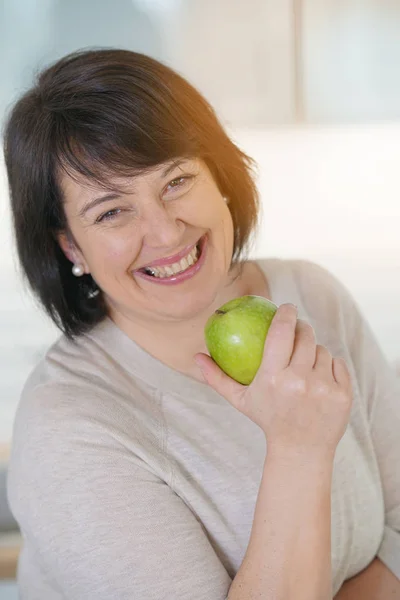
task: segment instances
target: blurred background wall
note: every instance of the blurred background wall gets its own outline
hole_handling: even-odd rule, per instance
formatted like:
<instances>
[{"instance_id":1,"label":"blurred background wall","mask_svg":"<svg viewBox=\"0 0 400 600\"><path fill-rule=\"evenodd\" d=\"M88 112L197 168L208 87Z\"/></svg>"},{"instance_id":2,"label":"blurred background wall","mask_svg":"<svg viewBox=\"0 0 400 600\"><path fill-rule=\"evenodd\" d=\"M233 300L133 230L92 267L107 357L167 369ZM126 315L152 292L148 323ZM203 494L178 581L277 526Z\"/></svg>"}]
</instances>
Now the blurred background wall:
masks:
<instances>
[{"instance_id":1,"label":"blurred background wall","mask_svg":"<svg viewBox=\"0 0 400 600\"><path fill-rule=\"evenodd\" d=\"M16 98L31 85L36 72L66 53L81 47L121 47L148 53L180 71L205 94L238 144L258 161L259 184L263 202L263 227L254 245L253 256L301 257L316 261L332 270L354 294L391 362L400 359L400 110L400 0L0 0L0 119L2 123ZM12 424L20 391L28 374L58 333L35 305L17 273L11 229L4 164L0 159L0 448L8 446L12 433Z\"/></svg>"}]
</instances>

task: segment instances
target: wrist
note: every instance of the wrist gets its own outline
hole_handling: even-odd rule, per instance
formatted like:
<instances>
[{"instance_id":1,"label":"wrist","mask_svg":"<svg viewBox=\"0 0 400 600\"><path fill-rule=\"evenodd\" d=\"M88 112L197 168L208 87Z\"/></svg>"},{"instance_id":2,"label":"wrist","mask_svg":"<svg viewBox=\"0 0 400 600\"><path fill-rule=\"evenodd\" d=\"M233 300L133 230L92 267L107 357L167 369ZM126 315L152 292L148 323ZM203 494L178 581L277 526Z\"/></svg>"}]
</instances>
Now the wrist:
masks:
<instances>
[{"instance_id":1,"label":"wrist","mask_svg":"<svg viewBox=\"0 0 400 600\"><path fill-rule=\"evenodd\" d=\"M333 467L335 452L329 449L318 450L302 448L297 446L290 446L271 444L267 444L266 462L270 463L277 463L283 468L298 469L302 471L306 470L328 472L332 471Z\"/></svg>"}]
</instances>

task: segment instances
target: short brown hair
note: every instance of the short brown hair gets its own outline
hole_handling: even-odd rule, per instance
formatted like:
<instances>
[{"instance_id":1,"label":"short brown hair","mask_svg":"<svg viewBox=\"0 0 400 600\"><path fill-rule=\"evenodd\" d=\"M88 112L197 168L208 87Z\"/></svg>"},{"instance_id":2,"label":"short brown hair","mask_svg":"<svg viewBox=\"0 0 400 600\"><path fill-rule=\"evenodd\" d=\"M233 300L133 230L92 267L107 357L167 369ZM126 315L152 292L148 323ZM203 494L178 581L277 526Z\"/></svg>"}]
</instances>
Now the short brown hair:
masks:
<instances>
[{"instance_id":1,"label":"short brown hair","mask_svg":"<svg viewBox=\"0 0 400 600\"><path fill-rule=\"evenodd\" d=\"M122 49L93 49L74 52L57 61L37 75L35 85L18 100L7 119L4 137L4 150L9 185L13 223L18 255L23 274L44 308L59 328L70 338L82 333L104 318L107 309L103 298L91 276L74 277L71 272L71 264L60 248L55 233L68 230L58 174L61 168L82 175L106 188L109 175L139 174L152 167L178 157L199 157L207 164L223 196L229 197L229 204L234 226L234 244L231 267L242 262L254 231L258 227L259 199L253 176L254 162L233 143L224 130L211 106L189 82L169 67L146 55Z\"/></svg>"}]
</instances>

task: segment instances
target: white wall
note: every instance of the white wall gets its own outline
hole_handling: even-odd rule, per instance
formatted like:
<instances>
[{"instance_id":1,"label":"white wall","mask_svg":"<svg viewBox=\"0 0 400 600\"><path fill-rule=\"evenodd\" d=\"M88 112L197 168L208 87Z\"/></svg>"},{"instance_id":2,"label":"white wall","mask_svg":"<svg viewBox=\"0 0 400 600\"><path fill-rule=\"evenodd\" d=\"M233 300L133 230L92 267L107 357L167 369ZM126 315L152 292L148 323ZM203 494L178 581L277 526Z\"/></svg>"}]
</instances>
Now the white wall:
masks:
<instances>
[{"instance_id":1,"label":"white wall","mask_svg":"<svg viewBox=\"0 0 400 600\"><path fill-rule=\"evenodd\" d=\"M389 360L400 359L400 225L400 125L385 125L333 128L296 128L261 130L237 130L232 134L240 146L258 161L260 172L259 185L263 201L263 226L251 256L302 257L316 261L332 270L350 289L370 322ZM58 333L34 306L27 295L22 292L13 265L7 195L3 165L0 169L0 240L1 244L0 291L0 443L10 436L13 417L20 390L29 371Z\"/></svg>"},{"instance_id":2,"label":"white wall","mask_svg":"<svg viewBox=\"0 0 400 600\"><path fill-rule=\"evenodd\" d=\"M370 322L389 360L400 360L400 124L388 124L383 126L358 126L335 128L312 127L279 129L266 131L242 131L235 136L242 147L258 161L260 174L259 185L263 201L263 226L254 250L254 256L304 257L316 261L330 269L347 285Z\"/></svg>"}]
</instances>

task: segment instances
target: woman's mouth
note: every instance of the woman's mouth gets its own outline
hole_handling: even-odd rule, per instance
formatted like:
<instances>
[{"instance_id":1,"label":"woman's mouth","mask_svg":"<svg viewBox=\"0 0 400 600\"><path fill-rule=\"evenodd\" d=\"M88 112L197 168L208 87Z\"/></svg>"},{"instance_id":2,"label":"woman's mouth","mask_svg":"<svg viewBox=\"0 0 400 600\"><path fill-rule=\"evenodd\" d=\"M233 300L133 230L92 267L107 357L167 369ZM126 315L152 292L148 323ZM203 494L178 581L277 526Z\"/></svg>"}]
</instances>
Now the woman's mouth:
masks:
<instances>
[{"instance_id":1,"label":"woman's mouth","mask_svg":"<svg viewBox=\"0 0 400 600\"><path fill-rule=\"evenodd\" d=\"M178 262L171 265L159 267L145 267L136 271L135 274L148 280L153 283L164 284L178 284L194 276L200 269L204 263L208 242L207 234L202 237L188 254Z\"/></svg>"}]
</instances>

